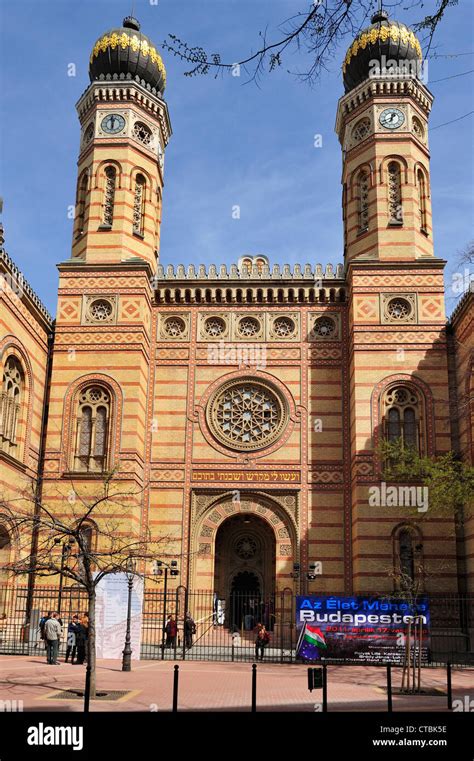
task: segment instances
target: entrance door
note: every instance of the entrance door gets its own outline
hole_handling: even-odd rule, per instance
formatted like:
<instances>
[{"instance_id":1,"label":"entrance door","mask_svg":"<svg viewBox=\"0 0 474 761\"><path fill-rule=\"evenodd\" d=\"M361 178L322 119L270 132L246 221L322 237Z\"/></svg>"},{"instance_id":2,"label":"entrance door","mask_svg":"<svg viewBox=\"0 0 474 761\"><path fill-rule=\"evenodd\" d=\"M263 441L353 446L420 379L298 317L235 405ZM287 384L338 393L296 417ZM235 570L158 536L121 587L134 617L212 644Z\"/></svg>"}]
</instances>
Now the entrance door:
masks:
<instances>
[{"instance_id":1,"label":"entrance door","mask_svg":"<svg viewBox=\"0 0 474 761\"><path fill-rule=\"evenodd\" d=\"M232 631L249 631L253 629L259 621L261 610L262 598L259 580L256 574L250 571L240 571L233 577L230 598L229 624Z\"/></svg>"}]
</instances>

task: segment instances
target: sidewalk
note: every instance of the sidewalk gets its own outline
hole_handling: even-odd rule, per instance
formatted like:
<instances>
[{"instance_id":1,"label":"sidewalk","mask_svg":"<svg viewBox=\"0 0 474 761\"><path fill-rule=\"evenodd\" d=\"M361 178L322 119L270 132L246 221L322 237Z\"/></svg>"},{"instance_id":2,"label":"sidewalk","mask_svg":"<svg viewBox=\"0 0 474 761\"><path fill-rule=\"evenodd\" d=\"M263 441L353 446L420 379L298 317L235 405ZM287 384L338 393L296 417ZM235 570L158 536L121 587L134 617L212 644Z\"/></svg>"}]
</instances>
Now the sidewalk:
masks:
<instances>
[{"instance_id":1,"label":"sidewalk","mask_svg":"<svg viewBox=\"0 0 474 761\"><path fill-rule=\"evenodd\" d=\"M131 673L122 673L120 661L100 660L97 669L97 686L99 690L128 690L128 694L116 701L91 700L90 711L170 711L172 706L173 674L175 664L179 665L179 690L178 709L184 711L250 711L252 665L242 663L133 661ZM57 700L57 692L69 688L84 689L85 667L62 663L58 666L49 666L38 657L0 656L0 701L23 701L23 711L82 711L83 699ZM316 690L310 693L307 688L307 665L259 664L257 671L257 711L298 711L313 712L322 699L322 690ZM328 711L386 711L386 672L384 668L357 666L328 666ZM422 684L425 689L440 689L439 696L393 696L393 711L447 711L446 669L423 669ZM460 699L469 706L469 698L474 701L474 670L453 670L453 700ZM394 693L400 685L401 670L393 668L392 684Z\"/></svg>"}]
</instances>

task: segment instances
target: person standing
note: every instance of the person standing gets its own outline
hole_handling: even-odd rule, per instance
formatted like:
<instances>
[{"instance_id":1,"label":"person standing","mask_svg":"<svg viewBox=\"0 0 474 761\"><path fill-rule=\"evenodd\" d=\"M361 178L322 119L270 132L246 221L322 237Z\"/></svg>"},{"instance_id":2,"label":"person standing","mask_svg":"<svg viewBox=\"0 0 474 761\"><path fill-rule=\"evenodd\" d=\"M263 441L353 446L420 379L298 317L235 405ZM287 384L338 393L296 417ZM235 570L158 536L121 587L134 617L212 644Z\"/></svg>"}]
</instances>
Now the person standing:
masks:
<instances>
[{"instance_id":1,"label":"person standing","mask_svg":"<svg viewBox=\"0 0 474 761\"><path fill-rule=\"evenodd\" d=\"M45 635L45 624L47 620L51 617L53 612L52 611L48 611L46 616L42 616L39 622L39 635L41 640L43 640L45 649L47 648L47 643Z\"/></svg>"},{"instance_id":2,"label":"person standing","mask_svg":"<svg viewBox=\"0 0 474 761\"><path fill-rule=\"evenodd\" d=\"M72 618L72 619L68 626L67 639L67 644L65 660L66 664L68 661L70 653L71 655L71 664L74 664L74 660L76 655L77 647L77 635L80 629L79 617L76 613Z\"/></svg>"},{"instance_id":3,"label":"person standing","mask_svg":"<svg viewBox=\"0 0 474 761\"><path fill-rule=\"evenodd\" d=\"M171 648L175 646L176 637L177 635L177 623L173 616L169 615L165 628L166 638L166 642L165 644L166 648Z\"/></svg>"},{"instance_id":4,"label":"person standing","mask_svg":"<svg viewBox=\"0 0 474 761\"><path fill-rule=\"evenodd\" d=\"M79 627L76 634L77 652L77 664L83 665L87 655L87 645L88 637L89 619L87 613L84 613L79 620Z\"/></svg>"},{"instance_id":5,"label":"person standing","mask_svg":"<svg viewBox=\"0 0 474 761\"><path fill-rule=\"evenodd\" d=\"M184 623L185 646L188 650L192 647L193 641L193 636L196 632L196 625L194 621L189 612L186 615Z\"/></svg>"},{"instance_id":6,"label":"person standing","mask_svg":"<svg viewBox=\"0 0 474 761\"><path fill-rule=\"evenodd\" d=\"M58 657L60 640L62 633L62 629L58 620L58 616L55 612L45 621L44 628L47 656L47 663L51 665L59 665Z\"/></svg>"},{"instance_id":7,"label":"person standing","mask_svg":"<svg viewBox=\"0 0 474 761\"><path fill-rule=\"evenodd\" d=\"M259 660L259 653L260 655L260 660L262 660L263 662L265 649L268 644L270 640L269 634L264 625L259 623L257 627L257 633L255 645L255 652L256 660Z\"/></svg>"}]
</instances>

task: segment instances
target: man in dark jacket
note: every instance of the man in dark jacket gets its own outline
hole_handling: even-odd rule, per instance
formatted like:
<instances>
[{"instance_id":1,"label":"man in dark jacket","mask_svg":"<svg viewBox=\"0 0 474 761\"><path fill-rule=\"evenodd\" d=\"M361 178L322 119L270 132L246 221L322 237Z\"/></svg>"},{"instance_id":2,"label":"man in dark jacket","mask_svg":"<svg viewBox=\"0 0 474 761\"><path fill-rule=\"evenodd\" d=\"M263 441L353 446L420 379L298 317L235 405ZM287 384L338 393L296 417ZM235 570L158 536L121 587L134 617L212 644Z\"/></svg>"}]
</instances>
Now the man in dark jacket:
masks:
<instances>
[{"instance_id":1,"label":"man in dark jacket","mask_svg":"<svg viewBox=\"0 0 474 761\"><path fill-rule=\"evenodd\" d=\"M72 618L72 619L68 626L67 639L67 646L66 651L65 662L67 663L69 659L69 655L71 655L71 664L74 664L74 660L76 655L77 647L77 635L80 631L81 625L79 622L79 618L76 613Z\"/></svg>"},{"instance_id":2,"label":"man in dark jacket","mask_svg":"<svg viewBox=\"0 0 474 761\"><path fill-rule=\"evenodd\" d=\"M196 632L196 625L194 621L189 612L186 615L184 623L184 627L185 643L186 649L191 649L193 642L193 636Z\"/></svg>"}]
</instances>

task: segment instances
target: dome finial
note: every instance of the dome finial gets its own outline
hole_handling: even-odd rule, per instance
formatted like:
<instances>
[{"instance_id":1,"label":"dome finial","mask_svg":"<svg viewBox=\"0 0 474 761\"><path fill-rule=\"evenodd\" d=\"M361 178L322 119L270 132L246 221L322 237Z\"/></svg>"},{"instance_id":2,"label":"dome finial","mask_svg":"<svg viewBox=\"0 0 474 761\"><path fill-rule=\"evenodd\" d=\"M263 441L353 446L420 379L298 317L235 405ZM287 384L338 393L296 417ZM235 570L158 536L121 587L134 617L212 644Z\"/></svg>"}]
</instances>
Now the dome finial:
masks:
<instances>
[{"instance_id":1,"label":"dome finial","mask_svg":"<svg viewBox=\"0 0 474 761\"><path fill-rule=\"evenodd\" d=\"M140 31L140 24L138 20L132 15L125 17L123 21L123 27L132 29L136 31Z\"/></svg>"},{"instance_id":2,"label":"dome finial","mask_svg":"<svg viewBox=\"0 0 474 761\"><path fill-rule=\"evenodd\" d=\"M387 12L383 10L382 5L383 0L378 0L378 6L377 10L373 15L371 19L371 23L376 23L382 21L387 21L389 17Z\"/></svg>"}]
</instances>

